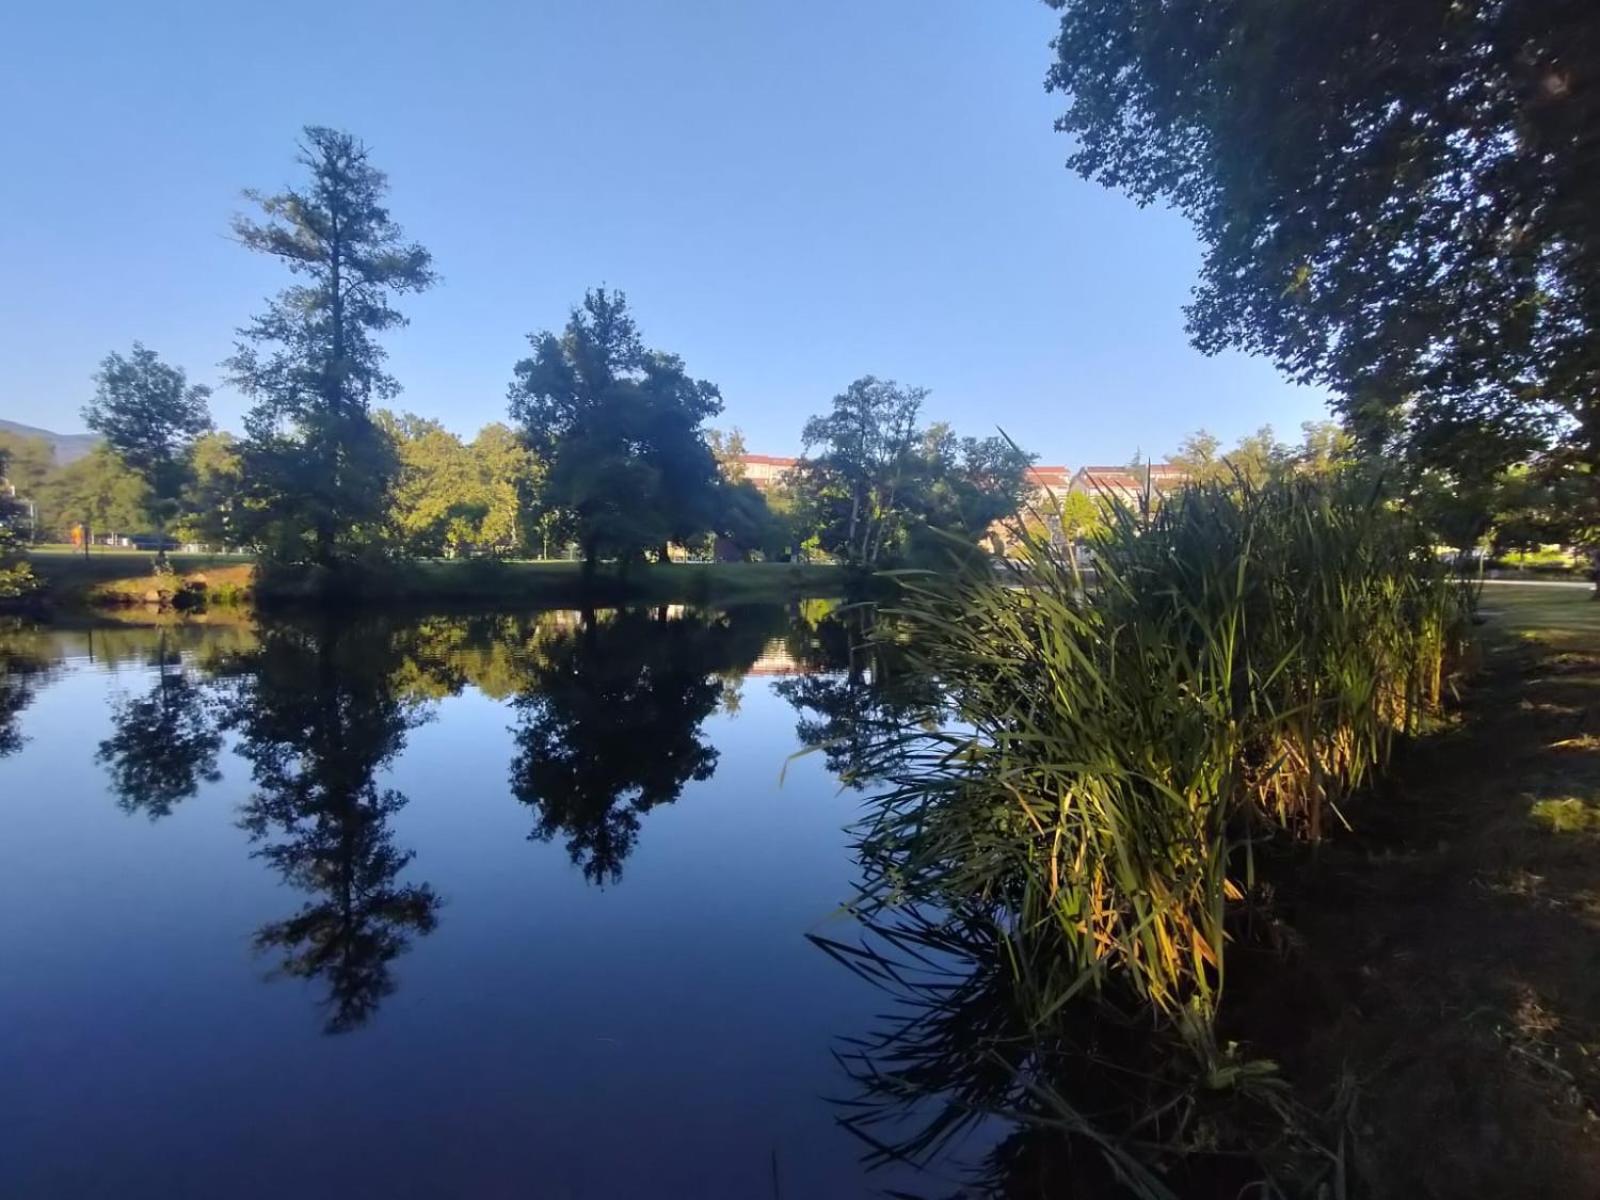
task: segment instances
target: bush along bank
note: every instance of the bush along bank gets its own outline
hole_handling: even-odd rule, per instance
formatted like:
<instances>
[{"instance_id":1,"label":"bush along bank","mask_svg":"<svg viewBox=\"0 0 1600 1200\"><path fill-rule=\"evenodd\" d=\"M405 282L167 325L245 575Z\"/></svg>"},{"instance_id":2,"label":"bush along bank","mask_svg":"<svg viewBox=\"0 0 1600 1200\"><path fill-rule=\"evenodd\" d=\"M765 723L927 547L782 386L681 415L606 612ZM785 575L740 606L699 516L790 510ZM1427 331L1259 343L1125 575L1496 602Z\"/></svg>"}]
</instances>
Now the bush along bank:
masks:
<instances>
[{"instance_id":1,"label":"bush along bank","mask_svg":"<svg viewBox=\"0 0 1600 1200\"><path fill-rule=\"evenodd\" d=\"M1004 1016L966 1023L965 1079L929 1069L920 1090L954 1094L960 1113L1005 1112L1066 1152L1081 1183L1086 1149L1112 1193L1156 1196L1255 1185L1264 1195L1343 1190L1343 1159L1323 1120L1298 1108L1271 1066L1216 1038L1230 943L1265 927L1257 855L1266 839L1317 842L1341 825L1345 800L1385 770L1398 744L1437 713L1464 651L1473 596L1448 578L1417 529L1362 482L1289 479L1267 484L1193 487L1172 498L1146 523L1124 516L1096 541L1097 586L1086 592L1071 564L1037 540L1004 577L906 578L896 612L901 642L945 686L952 708L938 729L908 725L882 745L882 789L858 831L864 881L855 909L870 931L857 957L905 991L908 975L890 961L932 950L954 977L911 999L914 1012L852 1069L878 1107L907 1097L907 1062L945 1067L954 997L982 993ZM949 1110L938 1133L960 1123Z\"/></svg>"}]
</instances>

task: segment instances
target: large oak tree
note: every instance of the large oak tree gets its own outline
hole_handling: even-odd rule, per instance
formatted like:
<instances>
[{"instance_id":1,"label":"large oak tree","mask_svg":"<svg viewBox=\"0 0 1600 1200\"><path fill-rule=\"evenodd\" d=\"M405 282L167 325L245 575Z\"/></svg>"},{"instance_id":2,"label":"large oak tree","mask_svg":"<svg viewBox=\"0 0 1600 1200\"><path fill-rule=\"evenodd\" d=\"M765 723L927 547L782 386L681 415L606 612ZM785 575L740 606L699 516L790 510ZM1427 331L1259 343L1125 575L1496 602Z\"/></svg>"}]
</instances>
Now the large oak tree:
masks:
<instances>
[{"instance_id":1,"label":"large oak tree","mask_svg":"<svg viewBox=\"0 0 1600 1200\"><path fill-rule=\"evenodd\" d=\"M625 563L652 548L665 559L667 542L687 543L716 525L720 475L703 423L722 409L716 386L690 377L678 356L645 348L622 293L601 288L590 291L572 312L565 331L530 334L533 355L517 363L509 393L510 413L530 448L547 467L543 488L544 507L570 514L589 578L601 556L614 555Z\"/></svg>"},{"instance_id":2,"label":"large oak tree","mask_svg":"<svg viewBox=\"0 0 1600 1200\"><path fill-rule=\"evenodd\" d=\"M1600 451L1600 10L1583 0L1406 0L1285 3L1280 0L1048 0L1062 15L1048 85L1070 97L1058 127L1073 137L1072 168L1141 202L1170 204L1191 218L1205 247L1205 264L1188 317L1195 343L1209 352L1230 345L1269 355L1295 378L1332 387L1340 407L1372 444L1402 449L1412 461L1483 476L1555 438L1567 452L1595 461Z\"/></svg>"}]
</instances>

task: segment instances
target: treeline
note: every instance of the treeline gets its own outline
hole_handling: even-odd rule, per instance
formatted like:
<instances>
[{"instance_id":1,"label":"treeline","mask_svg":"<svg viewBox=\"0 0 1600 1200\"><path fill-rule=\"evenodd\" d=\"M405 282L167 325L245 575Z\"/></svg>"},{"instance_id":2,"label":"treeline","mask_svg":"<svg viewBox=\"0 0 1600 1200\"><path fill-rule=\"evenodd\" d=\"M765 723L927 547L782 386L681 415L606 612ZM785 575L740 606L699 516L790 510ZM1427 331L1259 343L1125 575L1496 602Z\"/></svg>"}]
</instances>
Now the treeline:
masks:
<instances>
[{"instance_id":1,"label":"treeline","mask_svg":"<svg viewBox=\"0 0 1600 1200\"><path fill-rule=\"evenodd\" d=\"M9 479L33 504L37 536L65 540L75 525L93 534L153 531L158 547L172 539L253 551L267 570L340 572L400 557L553 555L574 546L591 578L601 562L669 561L676 548L729 561L819 555L866 569L977 544L995 520L1018 511L1029 457L1002 439L959 439L949 427L918 422L924 391L867 376L853 383L803 431L808 456L784 489L764 492L742 477L742 438L708 426L723 408L717 385L691 375L679 355L646 346L622 292L588 291L562 328L530 334L530 353L512 366L507 424L490 424L468 443L435 421L388 410L401 385L386 369L381 335L407 323L396 302L437 283L430 253L405 236L386 208L387 181L355 137L309 126L299 147L304 183L278 194L246 193L258 211L233 222L236 241L281 263L295 280L240 329L226 379L252 402L241 438L214 431L207 405L210 391L139 343L103 361L84 420L105 440L90 457L57 469L45 443L11 445Z\"/></svg>"},{"instance_id":2,"label":"treeline","mask_svg":"<svg viewBox=\"0 0 1600 1200\"><path fill-rule=\"evenodd\" d=\"M1533 553L1550 546L1571 547L1594 543L1593 479L1589 469L1567 461L1535 457L1465 473L1386 454L1360 443L1344 424L1326 421L1304 423L1299 445L1279 442L1271 426L1264 426L1225 450L1217 437L1202 429L1188 436L1168 461L1195 484L1239 481L1257 486L1284 474L1323 475L1358 469L1380 478L1387 494L1404 506L1438 544L1464 551L1481 549L1498 558Z\"/></svg>"}]
</instances>

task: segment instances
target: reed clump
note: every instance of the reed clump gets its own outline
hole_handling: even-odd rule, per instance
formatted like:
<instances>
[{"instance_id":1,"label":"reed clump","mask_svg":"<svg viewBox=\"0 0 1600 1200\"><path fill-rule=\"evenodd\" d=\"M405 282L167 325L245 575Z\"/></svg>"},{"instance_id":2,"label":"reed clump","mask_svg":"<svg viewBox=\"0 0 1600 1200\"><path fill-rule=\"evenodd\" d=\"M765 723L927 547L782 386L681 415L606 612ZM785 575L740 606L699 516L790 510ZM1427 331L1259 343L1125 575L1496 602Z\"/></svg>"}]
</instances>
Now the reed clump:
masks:
<instances>
[{"instance_id":1,"label":"reed clump","mask_svg":"<svg viewBox=\"0 0 1600 1200\"><path fill-rule=\"evenodd\" d=\"M1473 596L1446 572L1421 533L1372 483L1353 476L1187 487L1148 517L1121 512L1093 542L1094 579L1040 538L1000 573L904 574L891 621L899 651L938 681L949 708L908 719L860 770L884 782L858 829L862 947L824 946L901 995L904 1020L845 1060L864 1091L848 1123L875 1145L909 1096L942 1093L947 1105L893 1155L917 1158L986 1111L1094 1149L1115 1193L1170 1198L1185 1172L1249 1182L1261 1195L1344 1194L1344 1138L1330 1117L1299 1108L1269 1062L1252 1061L1216 1035L1230 932L1258 889L1255 852L1266 838L1315 842L1343 818L1341 805L1387 766L1398 745L1440 709L1464 648ZM922 967L935 972L930 986L908 983Z\"/></svg>"},{"instance_id":2,"label":"reed clump","mask_svg":"<svg viewBox=\"0 0 1600 1200\"><path fill-rule=\"evenodd\" d=\"M1316 840L1327 835L1347 797L1383 771L1399 742L1440 707L1470 624L1470 596L1451 580L1419 530L1368 481L1290 478L1185 488L1147 518L1121 513L1092 545L1095 579L1086 582L1072 559L1037 539L1000 575L905 576L896 618L921 667L942 681L957 719L905 730L880 797L858 831L865 875L859 912L870 923L911 903L995 924L1027 1024L1042 1036L1080 999L1109 1004L1189 1050L1199 1072L1217 1074L1215 1016L1223 989L1231 914L1253 890L1256 848L1265 837Z\"/></svg>"}]
</instances>

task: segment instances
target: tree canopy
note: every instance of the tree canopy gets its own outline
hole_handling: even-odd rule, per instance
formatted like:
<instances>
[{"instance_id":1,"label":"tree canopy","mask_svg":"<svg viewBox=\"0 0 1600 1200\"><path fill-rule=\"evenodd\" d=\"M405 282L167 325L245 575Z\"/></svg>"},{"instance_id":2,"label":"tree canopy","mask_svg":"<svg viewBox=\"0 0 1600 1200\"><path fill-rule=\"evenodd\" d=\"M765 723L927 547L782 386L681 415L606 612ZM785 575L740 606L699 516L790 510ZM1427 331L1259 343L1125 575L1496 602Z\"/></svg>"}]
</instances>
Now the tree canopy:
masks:
<instances>
[{"instance_id":1,"label":"tree canopy","mask_svg":"<svg viewBox=\"0 0 1600 1200\"><path fill-rule=\"evenodd\" d=\"M1017 514L1026 491L1025 476L1031 458L1003 438L959 439L945 423L923 429L917 424L926 391L865 375L835 397L830 412L807 420L802 436L807 452L796 473L805 524L821 549L852 566L870 569L902 558L917 535L934 529L975 544L995 521Z\"/></svg>"},{"instance_id":2,"label":"tree canopy","mask_svg":"<svg viewBox=\"0 0 1600 1200\"><path fill-rule=\"evenodd\" d=\"M22 505L13 498L13 487L8 478L9 460L8 448L0 444L0 601L13 599L32 589L33 577L24 554L24 540L19 528L24 511Z\"/></svg>"},{"instance_id":3,"label":"tree canopy","mask_svg":"<svg viewBox=\"0 0 1600 1200\"><path fill-rule=\"evenodd\" d=\"M409 414L397 415L380 410L376 421L395 446L398 462L391 501L391 517L402 552L431 557L481 553L508 554L524 547L529 531L528 511L540 480L540 467L534 455L506 425L490 424L468 444L438 422Z\"/></svg>"},{"instance_id":4,"label":"tree canopy","mask_svg":"<svg viewBox=\"0 0 1600 1200\"><path fill-rule=\"evenodd\" d=\"M533 355L517 362L509 392L509 410L527 444L548 467L542 491L544 505L570 513L588 570L605 554L629 560L652 548L664 555L667 542L684 543L714 527L719 475L703 422L721 411L720 393L712 383L690 377L678 356L645 348L623 294L601 288L589 291L572 313L564 331L530 334Z\"/></svg>"},{"instance_id":5,"label":"tree canopy","mask_svg":"<svg viewBox=\"0 0 1600 1200\"><path fill-rule=\"evenodd\" d=\"M1600 29L1585 6L1562 0L1399 0L1378 4L1289 4L1244 0L1048 0L1062 13L1048 85L1069 97L1057 127L1073 137L1070 167L1143 203L1170 204L1191 218L1205 247L1205 264L1188 318L1192 337L1207 352L1230 345L1267 354L1296 379L1328 385L1365 441L1434 466L1486 475L1540 447L1552 433L1592 462L1600 452L1600 141L1600 88L1594 86ZM1462 462L1458 447L1464 436L1481 448L1487 430L1495 454Z\"/></svg>"},{"instance_id":6,"label":"tree canopy","mask_svg":"<svg viewBox=\"0 0 1600 1200\"><path fill-rule=\"evenodd\" d=\"M73 524L81 525L86 534L134 532L143 528L149 512L148 485L106 445L100 444L89 454L52 473L41 485L36 494L41 524L48 535L66 540Z\"/></svg>"},{"instance_id":7,"label":"tree canopy","mask_svg":"<svg viewBox=\"0 0 1600 1200\"><path fill-rule=\"evenodd\" d=\"M373 399L389 400L399 392L399 383L383 369L385 354L377 335L407 323L390 297L425 290L437 282L428 250L406 239L384 204L388 178L370 163L366 146L345 132L314 126L305 128L297 162L310 174L306 185L273 195L247 192L265 219L237 218L233 231L243 246L281 261L298 279L245 328L229 365L233 381L253 402L243 449L256 539L269 557L289 563L312 562L328 566L381 543L384 502L395 467L390 444L374 426L369 411Z\"/></svg>"},{"instance_id":8,"label":"tree canopy","mask_svg":"<svg viewBox=\"0 0 1600 1200\"><path fill-rule=\"evenodd\" d=\"M126 468L143 480L148 511L158 537L158 562L165 552L164 534L167 523L177 514L181 497L190 476L195 440L212 428L208 404L210 389L202 385L190 385L183 369L162 362L156 353L136 341L128 358L114 352L105 357L95 378L96 395L83 411L84 420Z\"/></svg>"}]
</instances>

